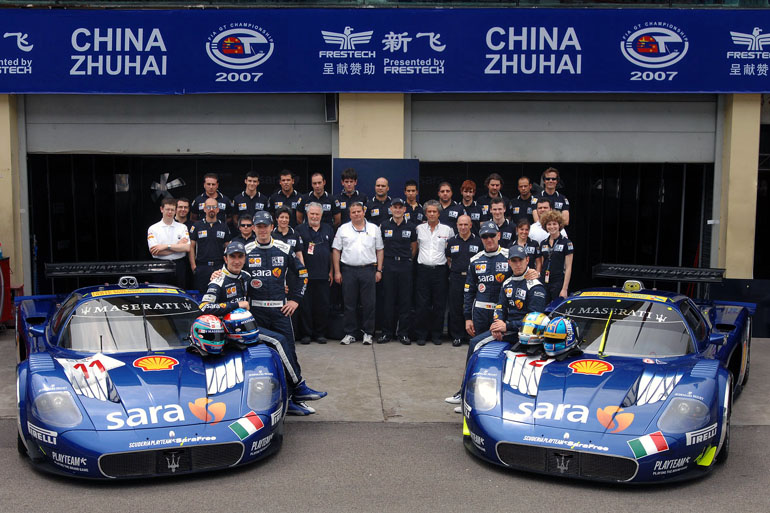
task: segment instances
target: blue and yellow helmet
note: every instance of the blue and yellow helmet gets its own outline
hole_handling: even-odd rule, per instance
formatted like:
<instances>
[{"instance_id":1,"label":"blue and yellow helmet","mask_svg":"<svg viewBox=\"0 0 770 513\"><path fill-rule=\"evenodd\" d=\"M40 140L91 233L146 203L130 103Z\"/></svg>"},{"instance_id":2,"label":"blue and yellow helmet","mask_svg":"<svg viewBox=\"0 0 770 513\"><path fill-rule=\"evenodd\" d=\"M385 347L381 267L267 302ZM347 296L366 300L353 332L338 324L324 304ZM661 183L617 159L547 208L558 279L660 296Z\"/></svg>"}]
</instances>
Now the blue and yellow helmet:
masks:
<instances>
[{"instance_id":1,"label":"blue and yellow helmet","mask_svg":"<svg viewBox=\"0 0 770 513\"><path fill-rule=\"evenodd\" d=\"M535 345L543 343L543 335L550 320L546 314L537 312L531 312L526 315L523 320L523 324L518 334L519 343L526 345Z\"/></svg>"},{"instance_id":2,"label":"blue and yellow helmet","mask_svg":"<svg viewBox=\"0 0 770 513\"><path fill-rule=\"evenodd\" d=\"M230 312L223 317L223 323L227 339L249 345L259 341L259 330L256 322L252 314L248 311L242 308L238 308Z\"/></svg>"},{"instance_id":3,"label":"blue and yellow helmet","mask_svg":"<svg viewBox=\"0 0 770 513\"><path fill-rule=\"evenodd\" d=\"M221 354L225 343L225 330L219 318L213 315L205 314L196 318L191 327L190 336L191 344L198 349L201 353L215 355Z\"/></svg>"},{"instance_id":4,"label":"blue and yellow helmet","mask_svg":"<svg viewBox=\"0 0 770 513\"><path fill-rule=\"evenodd\" d=\"M543 344L545 353L549 356L556 356L564 353L577 346L579 342L579 338L577 325L571 319L559 316L551 320L546 327L544 334L544 340Z\"/></svg>"}]
</instances>

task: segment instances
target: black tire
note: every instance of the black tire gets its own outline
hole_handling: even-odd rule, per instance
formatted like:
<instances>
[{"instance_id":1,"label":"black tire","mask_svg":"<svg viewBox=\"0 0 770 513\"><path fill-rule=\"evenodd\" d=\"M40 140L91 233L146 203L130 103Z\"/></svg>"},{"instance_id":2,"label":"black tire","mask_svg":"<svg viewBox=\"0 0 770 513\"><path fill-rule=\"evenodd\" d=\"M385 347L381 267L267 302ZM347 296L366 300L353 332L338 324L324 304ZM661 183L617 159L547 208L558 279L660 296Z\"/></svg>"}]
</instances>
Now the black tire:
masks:
<instances>
[{"instance_id":1,"label":"black tire","mask_svg":"<svg viewBox=\"0 0 770 513\"><path fill-rule=\"evenodd\" d=\"M715 458L715 463L719 465L723 464L728 460L730 447L731 418L732 410L732 393L730 400L728 404L728 412L727 417L724 428L725 430L725 434L724 441L721 448L719 452Z\"/></svg>"},{"instance_id":2,"label":"black tire","mask_svg":"<svg viewBox=\"0 0 770 513\"><path fill-rule=\"evenodd\" d=\"M27 449L23 442L19 433L17 431L17 449L20 454L26 457L28 454Z\"/></svg>"},{"instance_id":3,"label":"black tire","mask_svg":"<svg viewBox=\"0 0 770 513\"><path fill-rule=\"evenodd\" d=\"M748 382L750 368L751 346L751 340L752 336L751 329L752 331L751 321L751 317L747 321L747 337L748 335L747 350L746 367L743 379L740 387L745 387Z\"/></svg>"}]
</instances>

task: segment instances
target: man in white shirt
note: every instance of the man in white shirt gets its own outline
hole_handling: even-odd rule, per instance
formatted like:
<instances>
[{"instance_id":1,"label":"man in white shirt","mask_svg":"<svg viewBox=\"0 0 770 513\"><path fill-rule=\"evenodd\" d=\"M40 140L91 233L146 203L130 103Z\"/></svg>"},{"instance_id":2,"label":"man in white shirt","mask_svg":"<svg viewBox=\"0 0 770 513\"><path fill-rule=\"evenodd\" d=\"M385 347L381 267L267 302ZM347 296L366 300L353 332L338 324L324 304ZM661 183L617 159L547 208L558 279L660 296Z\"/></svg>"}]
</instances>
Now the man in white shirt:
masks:
<instances>
[{"instance_id":1,"label":"man in white shirt","mask_svg":"<svg viewBox=\"0 0 770 513\"><path fill-rule=\"evenodd\" d=\"M148 228L147 236L149 250L154 259L174 261L176 267L175 280L173 284L179 287L185 287L185 280L186 268L184 259L190 250L190 242L188 230L185 225L175 221L177 199L167 198L162 201L160 209L163 219Z\"/></svg>"},{"instance_id":2,"label":"man in white shirt","mask_svg":"<svg viewBox=\"0 0 770 513\"><path fill-rule=\"evenodd\" d=\"M447 298L448 281L447 277L448 267L445 253L447 242L455 235L453 230L450 226L439 223L440 207L439 201L431 200L424 204L424 210L427 222L419 225L416 230L418 243L418 266L416 288L416 315L414 325L414 330L418 345L425 345L429 333L434 344L440 345L443 331L444 316Z\"/></svg>"},{"instance_id":3,"label":"man in white shirt","mask_svg":"<svg viewBox=\"0 0 770 513\"><path fill-rule=\"evenodd\" d=\"M548 236L548 234L539 221L532 224L531 223L529 237L540 245ZM551 200L547 198L538 198L537 205L537 211L539 219L544 213L552 210L551 204ZM560 234L567 239L567 233L563 228Z\"/></svg>"},{"instance_id":4,"label":"man in white shirt","mask_svg":"<svg viewBox=\"0 0 770 513\"><path fill-rule=\"evenodd\" d=\"M357 328L357 309L359 302L362 308L363 332L363 344L370 346L375 327L375 285L381 280L384 254L384 246L379 227L365 220L363 203L355 201L348 207L350 221L341 225L336 234L332 246L332 258L335 282L342 285L344 309L343 327L345 334L340 344L347 345L354 341Z\"/></svg>"}]
</instances>

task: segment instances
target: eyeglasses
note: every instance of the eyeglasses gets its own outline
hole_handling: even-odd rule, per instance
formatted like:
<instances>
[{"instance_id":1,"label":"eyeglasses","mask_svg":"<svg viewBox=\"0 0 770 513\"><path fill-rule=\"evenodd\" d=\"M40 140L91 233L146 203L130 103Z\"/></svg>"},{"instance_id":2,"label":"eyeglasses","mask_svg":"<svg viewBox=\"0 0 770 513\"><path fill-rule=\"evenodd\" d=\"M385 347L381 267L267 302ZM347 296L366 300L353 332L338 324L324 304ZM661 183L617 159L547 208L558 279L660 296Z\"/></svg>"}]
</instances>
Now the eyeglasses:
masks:
<instances>
[{"instance_id":1,"label":"eyeglasses","mask_svg":"<svg viewBox=\"0 0 770 513\"><path fill-rule=\"evenodd\" d=\"M481 235L482 240L483 239L488 239L493 238L497 235L495 234L483 234L485 235Z\"/></svg>"},{"instance_id":2,"label":"eyeglasses","mask_svg":"<svg viewBox=\"0 0 770 513\"><path fill-rule=\"evenodd\" d=\"M544 181L556 181L559 179L556 177L544 177Z\"/></svg>"},{"instance_id":3,"label":"eyeglasses","mask_svg":"<svg viewBox=\"0 0 770 513\"><path fill-rule=\"evenodd\" d=\"M254 225L252 224L240 224L240 227L251 227Z\"/></svg>"},{"instance_id":4,"label":"eyeglasses","mask_svg":"<svg viewBox=\"0 0 770 513\"><path fill-rule=\"evenodd\" d=\"M206 206L205 205L204 210L208 210L210 211L214 210L218 208L218 206Z\"/></svg>"}]
</instances>

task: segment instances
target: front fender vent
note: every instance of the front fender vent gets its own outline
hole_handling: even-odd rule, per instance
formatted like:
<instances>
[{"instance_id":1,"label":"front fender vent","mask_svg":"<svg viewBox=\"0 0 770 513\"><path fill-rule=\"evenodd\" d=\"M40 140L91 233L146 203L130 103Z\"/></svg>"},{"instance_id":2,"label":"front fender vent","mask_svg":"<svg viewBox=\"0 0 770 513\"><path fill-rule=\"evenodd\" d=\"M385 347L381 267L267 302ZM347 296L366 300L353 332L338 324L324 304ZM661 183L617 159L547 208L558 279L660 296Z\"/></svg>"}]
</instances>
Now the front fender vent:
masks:
<instances>
[{"instance_id":1,"label":"front fender vent","mask_svg":"<svg viewBox=\"0 0 770 513\"><path fill-rule=\"evenodd\" d=\"M705 378L712 378L716 377L717 371L719 367L719 362L716 360L707 360L698 362L692 369L690 374L692 377Z\"/></svg>"},{"instance_id":2,"label":"front fender vent","mask_svg":"<svg viewBox=\"0 0 770 513\"><path fill-rule=\"evenodd\" d=\"M478 352L478 356L481 358L495 358L499 357L504 350L509 347L509 343L499 342L490 342L481 348Z\"/></svg>"},{"instance_id":3,"label":"front fender vent","mask_svg":"<svg viewBox=\"0 0 770 513\"><path fill-rule=\"evenodd\" d=\"M45 353L35 353L29 356L28 363L30 372L46 372L55 370L54 362L52 358L49 354Z\"/></svg>"}]
</instances>

